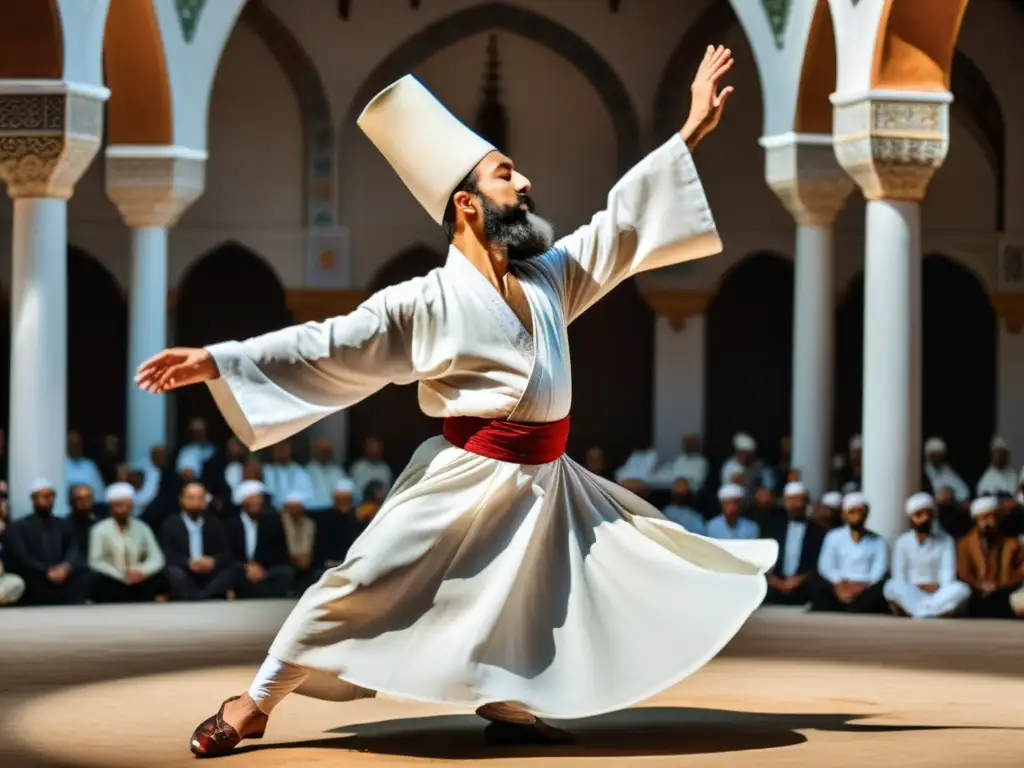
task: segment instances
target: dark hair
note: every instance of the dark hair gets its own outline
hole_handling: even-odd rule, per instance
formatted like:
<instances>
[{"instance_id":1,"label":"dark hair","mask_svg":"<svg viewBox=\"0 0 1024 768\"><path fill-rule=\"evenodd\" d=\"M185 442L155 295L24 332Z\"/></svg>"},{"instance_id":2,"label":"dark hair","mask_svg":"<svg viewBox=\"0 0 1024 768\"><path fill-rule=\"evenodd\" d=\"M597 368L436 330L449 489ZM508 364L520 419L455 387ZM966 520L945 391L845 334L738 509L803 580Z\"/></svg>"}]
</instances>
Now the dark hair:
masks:
<instances>
[{"instance_id":1,"label":"dark hair","mask_svg":"<svg viewBox=\"0 0 1024 768\"><path fill-rule=\"evenodd\" d=\"M456 186L449 198L444 214L442 223L448 242L452 243L456 229L456 215L454 201L454 195L458 192L467 192L471 194L479 194L477 183L477 179L476 170L474 169Z\"/></svg>"}]
</instances>

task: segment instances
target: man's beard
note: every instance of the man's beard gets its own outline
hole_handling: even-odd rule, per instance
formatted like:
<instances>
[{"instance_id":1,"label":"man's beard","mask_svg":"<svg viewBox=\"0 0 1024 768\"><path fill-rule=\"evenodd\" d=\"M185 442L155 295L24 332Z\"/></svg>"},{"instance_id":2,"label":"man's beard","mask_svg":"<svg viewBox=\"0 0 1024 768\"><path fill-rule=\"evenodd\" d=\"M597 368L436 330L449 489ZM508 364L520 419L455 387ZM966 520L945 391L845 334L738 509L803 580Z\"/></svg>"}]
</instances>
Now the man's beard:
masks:
<instances>
[{"instance_id":1,"label":"man's beard","mask_svg":"<svg viewBox=\"0 0 1024 768\"><path fill-rule=\"evenodd\" d=\"M865 527L866 521L851 521L847 524L850 530L856 533L862 533L865 531Z\"/></svg>"},{"instance_id":2,"label":"man's beard","mask_svg":"<svg viewBox=\"0 0 1024 768\"><path fill-rule=\"evenodd\" d=\"M481 195L484 211L484 231L489 243L505 247L510 261L521 261L535 258L550 250L554 242L554 228L551 223L521 206L528 201L525 196L520 196L520 200L514 205L499 207L484 195Z\"/></svg>"},{"instance_id":3,"label":"man's beard","mask_svg":"<svg viewBox=\"0 0 1024 768\"><path fill-rule=\"evenodd\" d=\"M931 519L925 522L917 523L912 524L913 529L916 533L921 534L930 534L932 530L933 525Z\"/></svg>"}]
</instances>

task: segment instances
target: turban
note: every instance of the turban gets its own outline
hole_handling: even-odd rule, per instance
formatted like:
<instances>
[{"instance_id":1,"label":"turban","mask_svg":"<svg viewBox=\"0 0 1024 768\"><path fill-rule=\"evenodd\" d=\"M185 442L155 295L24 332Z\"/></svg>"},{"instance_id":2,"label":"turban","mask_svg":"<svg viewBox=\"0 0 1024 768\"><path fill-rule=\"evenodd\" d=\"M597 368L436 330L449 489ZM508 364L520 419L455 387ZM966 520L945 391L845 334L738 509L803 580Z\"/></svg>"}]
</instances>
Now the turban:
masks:
<instances>
[{"instance_id":1,"label":"turban","mask_svg":"<svg viewBox=\"0 0 1024 768\"><path fill-rule=\"evenodd\" d=\"M30 494L34 494L44 490L55 491L53 484L48 480L44 478L37 478L32 483L30 487Z\"/></svg>"},{"instance_id":2,"label":"turban","mask_svg":"<svg viewBox=\"0 0 1024 768\"><path fill-rule=\"evenodd\" d=\"M935 503L933 497L929 494L924 492L920 492L912 495L907 501L905 505L905 511L908 517L922 510L927 509L934 510Z\"/></svg>"},{"instance_id":3,"label":"turban","mask_svg":"<svg viewBox=\"0 0 1024 768\"><path fill-rule=\"evenodd\" d=\"M264 493L265 487L263 483L257 480L244 480L238 484L234 490L232 500L235 505L240 505L247 499L253 496Z\"/></svg>"},{"instance_id":4,"label":"turban","mask_svg":"<svg viewBox=\"0 0 1024 768\"><path fill-rule=\"evenodd\" d=\"M739 433L734 436L733 441L733 447L735 452L754 452L756 449L756 441L750 436L743 433Z\"/></svg>"},{"instance_id":5,"label":"turban","mask_svg":"<svg viewBox=\"0 0 1024 768\"><path fill-rule=\"evenodd\" d=\"M842 510L845 511L860 507L868 507L868 502L866 496L860 492L853 492L845 495L842 500Z\"/></svg>"},{"instance_id":6,"label":"turban","mask_svg":"<svg viewBox=\"0 0 1024 768\"><path fill-rule=\"evenodd\" d=\"M355 484L350 478L343 478L338 481L334 488L334 493L346 493L355 495L357 489Z\"/></svg>"},{"instance_id":7,"label":"turban","mask_svg":"<svg viewBox=\"0 0 1024 768\"><path fill-rule=\"evenodd\" d=\"M783 494L784 497L799 496L807 496L807 491L804 485L800 482L790 482L784 487Z\"/></svg>"},{"instance_id":8,"label":"turban","mask_svg":"<svg viewBox=\"0 0 1024 768\"><path fill-rule=\"evenodd\" d=\"M840 508L842 505L843 497L841 493L837 491L831 491L824 494L820 502L825 506L833 508Z\"/></svg>"},{"instance_id":9,"label":"turban","mask_svg":"<svg viewBox=\"0 0 1024 768\"><path fill-rule=\"evenodd\" d=\"M935 453L945 453L947 449L946 445L941 438L934 437L928 439L925 444L924 449L925 456Z\"/></svg>"},{"instance_id":10,"label":"turban","mask_svg":"<svg viewBox=\"0 0 1024 768\"><path fill-rule=\"evenodd\" d=\"M718 494L719 501L734 500L738 500L744 498L745 494L744 489L740 486L734 483L730 483L720 487Z\"/></svg>"},{"instance_id":11,"label":"turban","mask_svg":"<svg viewBox=\"0 0 1024 768\"><path fill-rule=\"evenodd\" d=\"M126 500L134 500L135 494L135 490L133 486L126 482L117 482L107 487L106 492L106 502L110 502Z\"/></svg>"},{"instance_id":12,"label":"turban","mask_svg":"<svg viewBox=\"0 0 1024 768\"><path fill-rule=\"evenodd\" d=\"M995 497L989 496L985 496L974 500L971 505L971 514L972 518L976 518L984 514L995 512L999 509L999 501Z\"/></svg>"}]
</instances>

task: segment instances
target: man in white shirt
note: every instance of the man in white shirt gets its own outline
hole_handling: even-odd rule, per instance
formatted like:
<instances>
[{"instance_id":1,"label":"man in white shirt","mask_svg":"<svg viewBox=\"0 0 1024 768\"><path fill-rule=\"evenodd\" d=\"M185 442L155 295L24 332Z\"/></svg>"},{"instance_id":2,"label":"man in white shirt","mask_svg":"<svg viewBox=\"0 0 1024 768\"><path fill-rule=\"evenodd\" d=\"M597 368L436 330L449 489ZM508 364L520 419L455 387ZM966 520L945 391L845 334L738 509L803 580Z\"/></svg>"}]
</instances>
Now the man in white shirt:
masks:
<instances>
[{"instance_id":1,"label":"man in white shirt","mask_svg":"<svg viewBox=\"0 0 1024 768\"><path fill-rule=\"evenodd\" d=\"M734 436L733 441L734 454L723 465L721 471L721 485L725 485L735 483L744 488L746 501L752 500L757 488L763 484L762 464L756 455L756 442L751 436L743 433L739 433Z\"/></svg>"},{"instance_id":2,"label":"man in white shirt","mask_svg":"<svg viewBox=\"0 0 1024 768\"><path fill-rule=\"evenodd\" d=\"M77 431L68 431L67 440L67 452L65 464L65 479L66 487L70 488L76 485L84 485L91 489L95 497L101 498L106 486L96 463L84 455L83 440Z\"/></svg>"},{"instance_id":3,"label":"man in white shirt","mask_svg":"<svg viewBox=\"0 0 1024 768\"><path fill-rule=\"evenodd\" d=\"M109 517L97 523L89 531L88 566L94 572L93 599L97 603L148 602L166 598L169 588L163 575L166 560L151 528L141 520L132 517L135 492L130 483L118 482L106 489L106 499L109 506Z\"/></svg>"},{"instance_id":4,"label":"man in white shirt","mask_svg":"<svg viewBox=\"0 0 1024 768\"><path fill-rule=\"evenodd\" d=\"M179 473L186 469L191 469L196 478L200 478L204 464L212 457L215 451L214 445L207 440L205 419L195 418L190 420L188 428L189 436L189 442L181 447L176 462L176 468Z\"/></svg>"},{"instance_id":5,"label":"man in white shirt","mask_svg":"<svg viewBox=\"0 0 1024 768\"><path fill-rule=\"evenodd\" d=\"M645 486L650 487L654 478L658 462L658 455L655 448L650 447L631 451L625 463L615 471L615 480L620 484L630 480L640 480Z\"/></svg>"},{"instance_id":6,"label":"man in white shirt","mask_svg":"<svg viewBox=\"0 0 1024 768\"><path fill-rule=\"evenodd\" d=\"M283 507L285 498L291 493L296 492L303 494L306 499L312 495L312 487L310 477L304 468L292 459L292 448L290 440L284 440L274 445L272 449L272 460L263 466L263 483L274 507L279 510Z\"/></svg>"},{"instance_id":7,"label":"man in white shirt","mask_svg":"<svg viewBox=\"0 0 1024 768\"><path fill-rule=\"evenodd\" d=\"M792 605L803 605L809 602L808 579L814 578L824 534L818 526L807 523L807 513L809 497L806 489L800 482L790 482L784 487L783 501L786 512L786 519L771 522L764 530L764 536L775 539L779 544L779 555L776 566L767 576L768 590L765 603Z\"/></svg>"},{"instance_id":8,"label":"man in white shirt","mask_svg":"<svg viewBox=\"0 0 1024 768\"><path fill-rule=\"evenodd\" d=\"M934 437L926 441L924 450L925 460L924 473L934 495L943 488L948 487L952 489L957 503L962 503L970 498L970 490L965 482L947 461L947 447L942 439Z\"/></svg>"},{"instance_id":9,"label":"man in white shirt","mask_svg":"<svg viewBox=\"0 0 1024 768\"><path fill-rule=\"evenodd\" d=\"M886 606L883 594L883 583L888 567L888 549L883 537L865 528L869 510L868 501L861 492L844 495L842 508L845 526L831 531L825 536L818 562L819 579L814 580L809 586L812 609L816 611L837 611L863 613L883 612Z\"/></svg>"},{"instance_id":10,"label":"man in white shirt","mask_svg":"<svg viewBox=\"0 0 1024 768\"><path fill-rule=\"evenodd\" d=\"M707 537L721 539L746 539L750 540L759 538L760 534L758 526L754 521L741 516L741 507L745 494L744 488L736 484L731 483L723 485L719 490L718 497L723 512L710 520L707 525Z\"/></svg>"},{"instance_id":11,"label":"man in white shirt","mask_svg":"<svg viewBox=\"0 0 1024 768\"><path fill-rule=\"evenodd\" d=\"M680 477L673 482L670 503L663 508L662 512L666 517L680 525L689 532L706 536L706 520L696 508L696 500L688 480L684 477Z\"/></svg>"},{"instance_id":12,"label":"man in white shirt","mask_svg":"<svg viewBox=\"0 0 1024 768\"><path fill-rule=\"evenodd\" d=\"M955 542L949 534L934 528L935 502L929 493L916 493L906 501L905 510L911 521L912 529L902 534L894 545L891 577L885 584L883 593L894 613L915 618L927 618L951 616L967 603L971 595L970 587L956 578L957 567Z\"/></svg>"},{"instance_id":13,"label":"man in white shirt","mask_svg":"<svg viewBox=\"0 0 1024 768\"><path fill-rule=\"evenodd\" d=\"M1008 444L1002 437L994 436L990 444L991 463L978 482L976 496L995 496L1001 493L1016 495L1019 487L1019 474L1009 463L1010 456Z\"/></svg>"},{"instance_id":14,"label":"man in white shirt","mask_svg":"<svg viewBox=\"0 0 1024 768\"><path fill-rule=\"evenodd\" d=\"M684 436L682 446L682 452L674 459L656 471L655 476L652 480L652 487L659 488L666 488L680 478L686 479L693 494L699 494L705 483L709 468L707 459L701 454L700 435L691 433Z\"/></svg>"},{"instance_id":15,"label":"man in white shirt","mask_svg":"<svg viewBox=\"0 0 1024 768\"><path fill-rule=\"evenodd\" d=\"M314 455L313 460L306 465L306 470L311 483L311 495L309 499L310 507L317 510L330 508L333 502L333 494L336 486L348 477L344 470L334 459L334 448L329 438L320 436L315 442L313 451Z\"/></svg>"},{"instance_id":16,"label":"man in white shirt","mask_svg":"<svg viewBox=\"0 0 1024 768\"><path fill-rule=\"evenodd\" d=\"M383 458L383 446L380 440L374 437L370 437L365 440L363 456L351 465L349 475L356 486L358 498L362 499L368 484L373 481L379 481L388 491L393 483L393 472Z\"/></svg>"}]
</instances>

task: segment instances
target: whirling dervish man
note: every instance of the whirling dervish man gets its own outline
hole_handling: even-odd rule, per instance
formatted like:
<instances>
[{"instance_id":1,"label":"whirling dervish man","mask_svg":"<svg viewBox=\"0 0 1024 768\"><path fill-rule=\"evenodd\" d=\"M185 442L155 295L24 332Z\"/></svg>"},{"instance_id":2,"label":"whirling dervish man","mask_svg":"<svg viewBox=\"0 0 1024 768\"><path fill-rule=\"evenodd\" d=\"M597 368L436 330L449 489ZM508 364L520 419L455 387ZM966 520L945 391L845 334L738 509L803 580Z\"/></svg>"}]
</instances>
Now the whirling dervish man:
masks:
<instances>
[{"instance_id":1,"label":"whirling dervish man","mask_svg":"<svg viewBox=\"0 0 1024 768\"><path fill-rule=\"evenodd\" d=\"M450 240L447 262L426 276L380 290L347 315L202 349L170 348L143 364L136 375L139 386L156 394L205 381L233 432L253 450L276 443L391 384L418 383L419 404L426 414L443 419L443 434L419 446L369 526L353 544L344 563L328 570L306 591L279 632L247 693L230 698L191 735L191 750L201 756L224 754L244 739L262 737L274 707L291 691L337 702L382 695L476 708L493 743L558 742L572 737L540 719L578 719L631 706L684 679L715 657L763 600L778 546L772 541L713 541L688 532L627 490L588 472L565 455L572 398L567 327L622 281L641 272L715 254L723 247L690 151L717 126L733 88L719 85L734 63L729 49L709 46L692 85L692 106L685 126L621 177L592 221L555 242L552 227L532 211L529 180L504 155L461 123L416 79L407 75L374 97L357 122Z\"/></svg>"}]
</instances>

